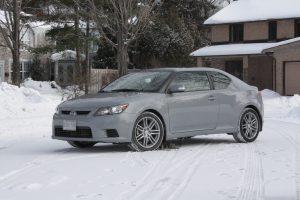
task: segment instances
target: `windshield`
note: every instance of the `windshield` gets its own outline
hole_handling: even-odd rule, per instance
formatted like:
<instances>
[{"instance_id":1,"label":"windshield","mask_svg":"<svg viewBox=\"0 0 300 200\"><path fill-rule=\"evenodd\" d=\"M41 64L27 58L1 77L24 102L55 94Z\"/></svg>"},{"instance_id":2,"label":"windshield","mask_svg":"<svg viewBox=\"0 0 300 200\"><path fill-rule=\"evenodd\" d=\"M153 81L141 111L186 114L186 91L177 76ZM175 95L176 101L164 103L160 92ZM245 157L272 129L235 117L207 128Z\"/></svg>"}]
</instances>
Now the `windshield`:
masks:
<instances>
[{"instance_id":1,"label":"windshield","mask_svg":"<svg viewBox=\"0 0 300 200\"><path fill-rule=\"evenodd\" d=\"M138 92L154 92L160 89L161 87L168 78L171 73L172 72L138 72L136 73L131 73L127 75L123 76L116 80L111 83L100 91L101 92L131 92L129 91Z\"/></svg>"}]
</instances>

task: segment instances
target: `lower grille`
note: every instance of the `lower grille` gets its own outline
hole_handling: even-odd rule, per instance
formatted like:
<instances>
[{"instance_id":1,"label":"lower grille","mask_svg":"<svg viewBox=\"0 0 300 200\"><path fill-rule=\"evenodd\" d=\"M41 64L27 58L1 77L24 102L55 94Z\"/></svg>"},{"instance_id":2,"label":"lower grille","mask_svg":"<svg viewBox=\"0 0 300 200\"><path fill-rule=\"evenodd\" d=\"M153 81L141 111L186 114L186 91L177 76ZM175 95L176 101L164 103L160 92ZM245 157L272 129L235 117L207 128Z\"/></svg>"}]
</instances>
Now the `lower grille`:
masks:
<instances>
[{"instance_id":1,"label":"lower grille","mask_svg":"<svg viewBox=\"0 0 300 200\"><path fill-rule=\"evenodd\" d=\"M76 131L71 131L65 130L64 131L62 127L55 127L55 136L59 137L63 137L78 138L92 138L92 132L90 128L88 127L78 127L77 126Z\"/></svg>"},{"instance_id":2,"label":"lower grille","mask_svg":"<svg viewBox=\"0 0 300 200\"><path fill-rule=\"evenodd\" d=\"M61 114L66 115L87 115L91 112L89 111L76 111L72 112L69 110L63 110L62 109Z\"/></svg>"},{"instance_id":3,"label":"lower grille","mask_svg":"<svg viewBox=\"0 0 300 200\"><path fill-rule=\"evenodd\" d=\"M106 130L107 137L116 138L114 137L119 137L119 135L117 131L118 130L113 129L110 129Z\"/></svg>"}]
</instances>

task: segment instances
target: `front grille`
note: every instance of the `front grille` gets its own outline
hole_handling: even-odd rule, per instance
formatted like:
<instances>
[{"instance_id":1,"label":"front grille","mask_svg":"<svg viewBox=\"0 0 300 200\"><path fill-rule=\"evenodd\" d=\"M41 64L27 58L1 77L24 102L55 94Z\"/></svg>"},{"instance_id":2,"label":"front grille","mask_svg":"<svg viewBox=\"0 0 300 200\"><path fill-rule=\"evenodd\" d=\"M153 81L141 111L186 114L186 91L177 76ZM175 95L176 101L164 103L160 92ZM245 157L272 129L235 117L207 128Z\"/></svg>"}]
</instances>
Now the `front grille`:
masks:
<instances>
[{"instance_id":1,"label":"front grille","mask_svg":"<svg viewBox=\"0 0 300 200\"><path fill-rule=\"evenodd\" d=\"M61 113L65 115L69 115L70 113L70 111L62 110Z\"/></svg>"},{"instance_id":2,"label":"front grille","mask_svg":"<svg viewBox=\"0 0 300 200\"><path fill-rule=\"evenodd\" d=\"M77 111L76 114L79 115L87 115L91 112L89 111Z\"/></svg>"},{"instance_id":3,"label":"front grille","mask_svg":"<svg viewBox=\"0 0 300 200\"><path fill-rule=\"evenodd\" d=\"M90 112L91 111L75 111L76 115L88 115ZM63 110L60 112L64 115L70 115L71 113L71 111L69 110Z\"/></svg>"},{"instance_id":4,"label":"front grille","mask_svg":"<svg viewBox=\"0 0 300 200\"><path fill-rule=\"evenodd\" d=\"M77 126L76 131L71 131L65 130L64 131L62 127L55 127L55 136L59 137L63 137L78 138L92 138L92 132L90 128L88 127L78 127Z\"/></svg>"}]
</instances>

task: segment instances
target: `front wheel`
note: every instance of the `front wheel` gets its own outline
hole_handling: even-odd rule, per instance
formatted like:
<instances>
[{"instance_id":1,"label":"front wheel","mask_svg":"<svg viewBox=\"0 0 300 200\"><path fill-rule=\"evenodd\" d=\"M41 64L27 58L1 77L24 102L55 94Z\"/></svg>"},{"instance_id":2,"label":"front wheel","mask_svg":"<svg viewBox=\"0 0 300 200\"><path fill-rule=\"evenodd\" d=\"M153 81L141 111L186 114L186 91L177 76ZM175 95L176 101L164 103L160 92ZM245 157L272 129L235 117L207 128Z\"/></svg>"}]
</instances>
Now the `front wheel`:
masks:
<instances>
[{"instance_id":1,"label":"front wheel","mask_svg":"<svg viewBox=\"0 0 300 200\"><path fill-rule=\"evenodd\" d=\"M76 148L89 148L93 147L96 143L95 142L91 142L77 141L68 141L68 143L72 146Z\"/></svg>"},{"instance_id":2,"label":"front wheel","mask_svg":"<svg viewBox=\"0 0 300 200\"><path fill-rule=\"evenodd\" d=\"M149 112L143 112L137 119L134 125L132 133L132 140L130 145L129 145L133 150L138 151L147 151L156 150L161 144L163 140L164 136L164 132L165 132L163 124L159 117L153 113Z\"/></svg>"},{"instance_id":3,"label":"front wheel","mask_svg":"<svg viewBox=\"0 0 300 200\"><path fill-rule=\"evenodd\" d=\"M245 109L239 121L239 130L237 133L233 133L233 136L236 141L240 143L246 143L255 141L258 136L260 129L261 123L258 114L254 109L248 108L246 109Z\"/></svg>"}]
</instances>

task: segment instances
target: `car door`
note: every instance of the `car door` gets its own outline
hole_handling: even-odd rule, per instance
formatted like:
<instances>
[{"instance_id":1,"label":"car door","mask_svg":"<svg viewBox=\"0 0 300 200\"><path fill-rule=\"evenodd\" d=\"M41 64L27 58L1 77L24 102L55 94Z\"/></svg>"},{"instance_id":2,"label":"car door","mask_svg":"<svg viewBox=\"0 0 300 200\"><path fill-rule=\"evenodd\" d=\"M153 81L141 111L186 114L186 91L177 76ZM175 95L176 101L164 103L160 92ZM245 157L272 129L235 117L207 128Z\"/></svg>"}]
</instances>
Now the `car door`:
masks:
<instances>
[{"instance_id":1,"label":"car door","mask_svg":"<svg viewBox=\"0 0 300 200\"><path fill-rule=\"evenodd\" d=\"M212 72L207 72L210 76L213 87L215 92L215 96L217 100L218 98L219 110L219 115L218 120L217 129L227 131L225 130L230 131L230 130L235 128L237 123L237 118L238 114L236 112L236 108L235 108L238 104L236 96L236 92L233 88L232 90L231 82L232 82L230 78L224 74L223 73L211 71Z\"/></svg>"},{"instance_id":2,"label":"car door","mask_svg":"<svg viewBox=\"0 0 300 200\"><path fill-rule=\"evenodd\" d=\"M200 71L192 71L190 72L178 72L170 83L169 88L173 85L181 85L185 88L184 92L173 93L167 95L167 100L169 112L169 117L170 129L171 133L176 133L188 131L195 131L202 130L215 129L216 127L218 115L218 109L219 111L217 100L214 95L214 91L211 90L211 86L206 72Z\"/></svg>"}]
</instances>

